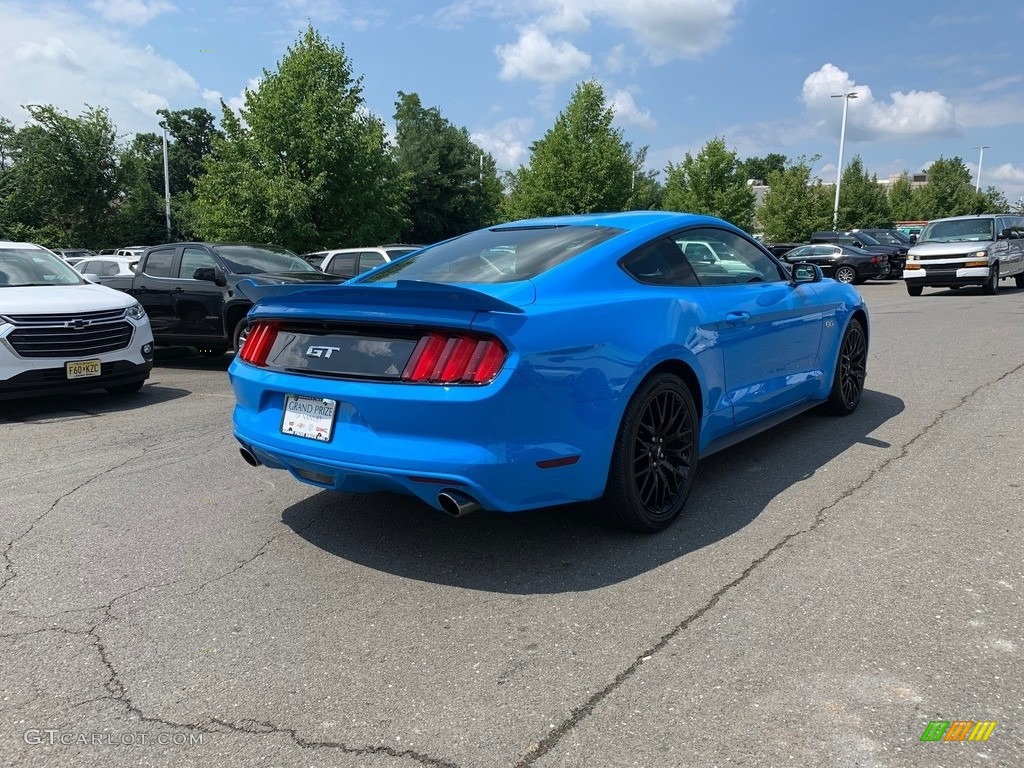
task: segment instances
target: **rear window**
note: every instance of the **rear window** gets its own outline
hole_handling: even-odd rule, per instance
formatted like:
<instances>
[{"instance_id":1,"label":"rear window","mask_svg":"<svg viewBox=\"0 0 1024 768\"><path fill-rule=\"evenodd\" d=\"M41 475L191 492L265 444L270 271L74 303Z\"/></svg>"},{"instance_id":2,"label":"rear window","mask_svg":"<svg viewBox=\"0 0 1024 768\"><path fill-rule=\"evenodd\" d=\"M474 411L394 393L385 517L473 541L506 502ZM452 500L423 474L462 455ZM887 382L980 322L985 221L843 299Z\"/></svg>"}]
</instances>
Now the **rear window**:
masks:
<instances>
[{"instance_id":1,"label":"rear window","mask_svg":"<svg viewBox=\"0 0 1024 768\"><path fill-rule=\"evenodd\" d=\"M239 274L293 272L317 272L316 268L286 249L273 246L219 245L214 248L223 259L232 273Z\"/></svg>"},{"instance_id":2,"label":"rear window","mask_svg":"<svg viewBox=\"0 0 1024 768\"><path fill-rule=\"evenodd\" d=\"M503 283L530 279L619 234L623 230L606 227L557 226L497 228L470 233L407 257L380 269L366 278L365 282L389 282L399 280L415 280L442 283Z\"/></svg>"}]
</instances>

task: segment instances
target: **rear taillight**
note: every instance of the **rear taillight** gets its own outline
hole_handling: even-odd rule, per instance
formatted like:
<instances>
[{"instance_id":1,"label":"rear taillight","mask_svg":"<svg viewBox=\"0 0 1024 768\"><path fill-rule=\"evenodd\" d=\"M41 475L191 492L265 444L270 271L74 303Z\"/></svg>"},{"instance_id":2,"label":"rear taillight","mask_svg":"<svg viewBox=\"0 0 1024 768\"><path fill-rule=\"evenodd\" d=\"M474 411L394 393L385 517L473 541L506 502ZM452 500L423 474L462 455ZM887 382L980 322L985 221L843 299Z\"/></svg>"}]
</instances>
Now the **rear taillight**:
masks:
<instances>
[{"instance_id":1,"label":"rear taillight","mask_svg":"<svg viewBox=\"0 0 1024 768\"><path fill-rule=\"evenodd\" d=\"M870 261L872 264L876 264L881 262L881 257L879 256L873 256Z\"/></svg>"},{"instance_id":2,"label":"rear taillight","mask_svg":"<svg viewBox=\"0 0 1024 768\"><path fill-rule=\"evenodd\" d=\"M277 336L277 325L273 323L257 322L252 328L242 344L239 354L241 361L259 367L265 366L270 351Z\"/></svg>"},{"instance_id":3,"label":"rear taillight","mask_svg":"<svg viewBox=\"0 0 1024 768\"><path fill-rule=\"evenodd\" d=\"M402 380L407 382L452 384L459 383L487 383L497 375L506 360L507 352L503 345L495 339L484 339L467 336L432 333L420 338L402 374Z\"/></svg>"}]
</instances>

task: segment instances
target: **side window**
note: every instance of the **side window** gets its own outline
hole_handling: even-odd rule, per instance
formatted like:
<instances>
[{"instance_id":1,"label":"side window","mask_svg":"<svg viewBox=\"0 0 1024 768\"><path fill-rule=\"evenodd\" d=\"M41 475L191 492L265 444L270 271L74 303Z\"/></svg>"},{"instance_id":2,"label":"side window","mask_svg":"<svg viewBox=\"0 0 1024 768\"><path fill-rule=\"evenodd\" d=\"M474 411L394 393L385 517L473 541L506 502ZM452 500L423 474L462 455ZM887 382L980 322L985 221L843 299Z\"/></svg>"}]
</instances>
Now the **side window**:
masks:
<instances>
[{"instance_id":1,"label":"side window","mask_svg":"<svg viewBox=\"0 0 1024 768\"><path fill-rule=\"evenodd\" d=\"M383 255L377 252L364 252L360 254L359 260L358 271L361 274L387 262Z\"/></svg>"},{"instance_id":2,"label":"side window","mask_svg":"<svg viewBox=\"0 0 1024 768\"><path fill-rule=\"evenodd\" d=\"M835 255L838 251L836 247L828 245L818 245L813 247L813 254L814 256L830 258Z\"/></svg>"},{"instance_id":3,"label":"side window","mask_svg":"<svg viewBox=\"0 0 1024 768\"><path fill-rule=\"evenodd\" d=\"M154 277L163 277L167 278L171 277L171 267L173 260L175 249L170 248L151 251L145 263L144 268L145 274Z\"/></svg>"},{"instance_id":4,"label":"side window","mask_svg":"<svg viewBox=\"0 0 1024 768\"><path fill-rule=\"evenodd\" d=\"M119 264L115 262L103 262L103 270L102 274L106 276L115 276L119 274Z\"/></svg>"},{"instance_id":5,"label":"side window","mask_svg":"<svg viewBox=\"0 0 1024 768\"><path fill-rule=\"evenodd\" d=\"M194 273L197 268L206 267L213 267L217 266L216 260L205 249L189 248L185 248L183 254L178 272L178 278L192 279Z\"/></svg>"},{"instance_id":6,"label":"side window","mask_svg":"<svg viewBox=\"0 0 1024 768\"><path fill-rule=\"evenodd\" d=\"M679 233L675 238L702 285L708 286L771 282L783 282L785 278L780 266L756 245L734 232L709 228L699 228ZM698 242L714 254L714 261L703 260L708 255L701 249L702 260L696 261L697 249L692 249L693 258L687 248Z\"/></svg>"},{"instance_id":7,"label":"side window","mask_svg":"<svg viewBox=\"0 0 1024 768\"><path fill-rule=\"evenodd\" d=\"M356 253L337 253L331 260L326 271L327 273L340 276L355 276L355 271Z\"/></svg>"},{"instance_id":8,"label":"side window","mask_svg":"<svg viewBox=\"0 0 1024 768\"><path fill-rule=\"evenodd\" d=\"M92 272L92 261L79 262L81 263L77 267L78 271L82 274L95 274L95 272Z\"/></svg>"},{"instance_id":9,"label":"side window","mask_svg":"<svg viewBox=\"0 0 1024 768\"><path fill-rule=\"evenodd\" d=\"M638 249L621 260L620 266L635 279L642 283L658 285L691 286L699 286L696 275L684 256L680 247L671 239L663 238Z\"/></svg>"}]
</instances>

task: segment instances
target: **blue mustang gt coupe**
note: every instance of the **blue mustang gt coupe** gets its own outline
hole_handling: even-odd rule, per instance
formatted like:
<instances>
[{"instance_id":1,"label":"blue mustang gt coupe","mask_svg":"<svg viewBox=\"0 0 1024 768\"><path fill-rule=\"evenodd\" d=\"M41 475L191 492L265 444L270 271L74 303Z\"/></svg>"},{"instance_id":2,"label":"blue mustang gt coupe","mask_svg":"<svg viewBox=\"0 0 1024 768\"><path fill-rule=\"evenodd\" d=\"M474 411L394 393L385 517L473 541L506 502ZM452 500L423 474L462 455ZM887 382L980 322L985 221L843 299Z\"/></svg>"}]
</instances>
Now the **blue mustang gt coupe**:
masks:
<instances>
[{"instance_id":1,"label":"blue mustang gt coupe","mask_svg":"<svg viewBox=\"0 0 1024 768\"><path fill-rule=\"evenodd\" d=\"M854 412L864 390L869 326L866 306L855 288L825 278L814 264L796 264L787 269L746 233L715 217L648 211L543 218L506 224L462 235L395 260L340 286L241 285L254 301L248 337L228 371L237 401L232 422L246 462L283 470L319 488L353 492L394 491L412 495L456 517L481 508L509 512L592 499L611 522L643 533L662 530L678 516L693 486L699 459L816 405L838 415Z\"/></svg>"}]
</instances>

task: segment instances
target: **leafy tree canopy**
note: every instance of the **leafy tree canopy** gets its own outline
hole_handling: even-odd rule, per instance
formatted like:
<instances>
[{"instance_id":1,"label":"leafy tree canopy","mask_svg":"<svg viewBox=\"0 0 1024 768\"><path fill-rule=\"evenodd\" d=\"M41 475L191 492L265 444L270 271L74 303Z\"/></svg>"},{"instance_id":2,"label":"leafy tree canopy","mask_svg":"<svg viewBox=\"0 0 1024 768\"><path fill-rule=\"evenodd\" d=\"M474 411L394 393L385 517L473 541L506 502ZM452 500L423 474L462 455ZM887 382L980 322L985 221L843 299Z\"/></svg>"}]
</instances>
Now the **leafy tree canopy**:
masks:
<instances>
[{"instance_id":1,"label":"leafy tree canopy","mask_svg":"<svg viewBox=\"0 0 1024 768\"><path fill-rule=\"evenodd\" d=\"M750 230L753 225L756 198L740 168L736 153L728 149L723 138L717 138L708 142L695 157L687 152L682 162L678 165L669 164L666 169L665 194L663 204L666 209L710 215L725 219L745 230Z\"/></svg>"}]
</instances>

